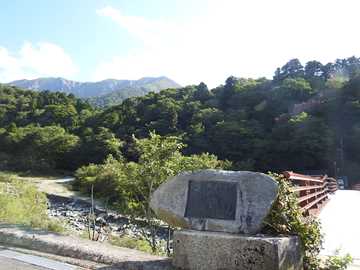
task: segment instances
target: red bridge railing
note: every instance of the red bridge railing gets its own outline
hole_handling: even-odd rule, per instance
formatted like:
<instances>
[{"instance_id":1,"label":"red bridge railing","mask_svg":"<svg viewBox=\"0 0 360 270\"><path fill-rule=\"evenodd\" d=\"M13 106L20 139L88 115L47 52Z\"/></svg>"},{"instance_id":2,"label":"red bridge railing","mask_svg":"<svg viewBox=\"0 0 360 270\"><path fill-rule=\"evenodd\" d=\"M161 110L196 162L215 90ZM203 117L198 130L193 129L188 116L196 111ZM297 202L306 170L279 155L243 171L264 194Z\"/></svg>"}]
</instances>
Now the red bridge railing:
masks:
<instances>
[{"instance_id":1,"label":"red bridge railing","mask_svg":"<svg viewBox=\"0 0 360 270\"><path fill-rule=\"evenodd\" d=\"M311 176L299 174L290 171L286 171L282 173L286 178L292 182L294 186L293 190L298 196L298 201L299 205L303 211L304 215L308 215L312 209L320 209L323 204L328 198L328 194L337 191L337 184L336 179L330 178L326 175L318 176Z\"/></svg>"},{"instance_id":2,"label":"red bridge railing","mask_svg":"<svg viewBox=\"0 0 360 270\"><path fill-rule=\"evenodd\" d=\"M333 192L337 191L338 187L337 180L334 178L329 178L331 177L327 178L327 182L328 188L330 193L335 193Z\"/></svg>"}]
</instances>

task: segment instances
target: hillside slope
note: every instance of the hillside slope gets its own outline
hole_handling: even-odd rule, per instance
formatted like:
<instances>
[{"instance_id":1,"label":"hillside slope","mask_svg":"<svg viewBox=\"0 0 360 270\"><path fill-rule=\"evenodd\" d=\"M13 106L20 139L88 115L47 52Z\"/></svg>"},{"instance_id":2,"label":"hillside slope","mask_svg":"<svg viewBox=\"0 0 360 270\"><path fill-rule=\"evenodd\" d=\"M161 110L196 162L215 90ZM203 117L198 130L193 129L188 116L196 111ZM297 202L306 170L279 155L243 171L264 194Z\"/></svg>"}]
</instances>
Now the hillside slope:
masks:
<instances>
[{"instance_id":1,"label":"hillside slope","mask_svg":"<svg viewBox=\"0 0 360 270\"><path fill-rule=\"evenodd\" d=\"M0 166L6 161L8 165L32 167L43 165L64 169L75 169L82 165L92 163L100 163L111 154L115 158L121 156L129 160L138 160L138 151L133 144L133 134L137 138L145 138L153 131L160 135L178 135L186 145L183 154L195 154L207 152L216 155L219 159L232 161L235 170L269 171L280 172L285 170L302 171L322 170L333 176L336 166L336 175L344 175L354 182L360 178L360 59L352 57L324 65L316 61L310 61L303 66L298 59L293 59L277 70L272 80L264 78L252 79L229 77L223 85L210 89L203 83L178 89L169 88L156 93L152 92L140 97L127 99L119 105L101 109L94 109L85 102L63 93L25 91L8 86L0 87L0 155Z\"/></svg>"}]
</instances>

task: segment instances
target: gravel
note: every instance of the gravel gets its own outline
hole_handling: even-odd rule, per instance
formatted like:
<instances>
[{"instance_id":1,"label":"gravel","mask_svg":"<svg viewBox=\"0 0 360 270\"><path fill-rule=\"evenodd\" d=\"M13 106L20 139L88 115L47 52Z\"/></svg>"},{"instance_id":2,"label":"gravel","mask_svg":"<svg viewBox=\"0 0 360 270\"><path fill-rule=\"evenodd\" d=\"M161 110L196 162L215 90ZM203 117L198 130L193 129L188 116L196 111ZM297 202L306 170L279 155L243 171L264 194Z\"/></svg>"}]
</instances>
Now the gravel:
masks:
<instances>
[{"instance_id":1,"label":"gravel","mask_svg":"<svg viewBox=\"0 0 360 270\"><path fill-rule=\"evenodd\" d=\"M89 202L80 199L76 199L49 194L47 196L49 201L48 212L49 217L58 219L62 221L66 224L67 228L76 233L81 234L88 231L88 221L91 205ZM151 236L150 228L148 228L143 220L137 220L135 224L131 222L129 218L113 211L107 211L99 207L95 207L94 211L96 217L95 230L100 231L104 229L112 235L120 237L125 236L136 238L144 238L146 235ZM168 228L164 226L160 226L157 230L156 239L158 243L162 242L162 243L166 242L168 234Z\"/></svg>"}]
</instances>

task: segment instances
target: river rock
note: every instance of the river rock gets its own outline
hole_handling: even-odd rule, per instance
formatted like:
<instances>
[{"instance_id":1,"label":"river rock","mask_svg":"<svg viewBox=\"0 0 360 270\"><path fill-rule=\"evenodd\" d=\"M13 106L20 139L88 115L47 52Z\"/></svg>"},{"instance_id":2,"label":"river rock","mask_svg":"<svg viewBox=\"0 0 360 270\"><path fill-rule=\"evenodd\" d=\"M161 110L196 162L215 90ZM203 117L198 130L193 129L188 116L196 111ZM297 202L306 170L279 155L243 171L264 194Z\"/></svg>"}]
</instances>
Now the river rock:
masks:
<instances>
[{"instance_id":1,"label":"river rock","mask_svg":"<svg viewBox=\"0 0 360 270\"><path fill-rule=\"evenodd\" d=\"M268 214L273 203L277 196L278 190L278 184L269 176L261 173L244 171L200 170L201 171L183 173L169 180L161 185L152 195L150 205L157 216L172 226L202 231L212 231L249 234L256 234L262 229L263 221Z\"/></svg>"}]
</instances>

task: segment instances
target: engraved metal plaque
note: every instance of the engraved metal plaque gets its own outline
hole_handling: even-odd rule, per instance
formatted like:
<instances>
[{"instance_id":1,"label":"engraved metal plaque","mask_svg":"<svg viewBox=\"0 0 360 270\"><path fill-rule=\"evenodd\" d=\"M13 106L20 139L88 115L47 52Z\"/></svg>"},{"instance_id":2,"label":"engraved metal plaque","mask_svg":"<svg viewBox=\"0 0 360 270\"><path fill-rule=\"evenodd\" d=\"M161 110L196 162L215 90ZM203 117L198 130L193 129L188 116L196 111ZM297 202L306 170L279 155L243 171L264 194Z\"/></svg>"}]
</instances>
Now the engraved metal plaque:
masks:
<instances>
[{"instance_id":1,"label":"engraved metal plaque","mask_svg":"<svg viewBox=\"0 0 360 270\"><path fill-rule=\"evenodd\" d=\"M237 200L237 183L230 182L210 181L189 181L187 202L185 214L185 217L192 218L205 218L229 220L235 220Z\"/></svg>"}]
</instances>

